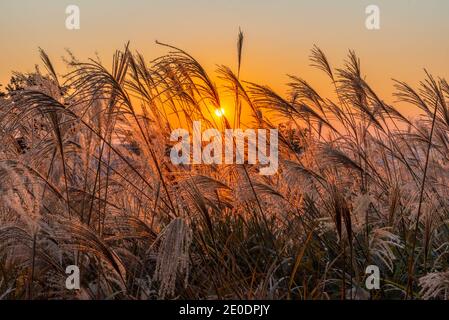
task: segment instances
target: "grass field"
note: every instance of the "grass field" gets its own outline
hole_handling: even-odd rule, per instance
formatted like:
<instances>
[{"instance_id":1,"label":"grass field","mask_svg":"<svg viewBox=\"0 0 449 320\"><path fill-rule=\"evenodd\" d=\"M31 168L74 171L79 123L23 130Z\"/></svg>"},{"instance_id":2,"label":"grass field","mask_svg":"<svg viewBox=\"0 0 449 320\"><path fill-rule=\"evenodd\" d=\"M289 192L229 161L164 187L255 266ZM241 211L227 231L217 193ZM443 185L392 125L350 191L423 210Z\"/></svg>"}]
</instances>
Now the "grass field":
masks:
<instances>
[{"instance_id":1,"label":"grass field","mask_svg":"<svg viewBox=\"0 0 449 320\"><path fill-rule=\"evenodd\" d=\"M376 94L365 80L360 61L352 50L340 67L331 66L325 54L317 47L312 48L310 60L317 72L325 72L335 96L323 98L305 79L289 75L288 95L282 95L263 85L247 82L239 77L243 39L240 33L237 48L237 69L220 66L211 76L192 56L178 48L159 43L168 53L158 58L142 56L128 46L114 54L111 69L96 60L79 61L68 52L67 70L55 70L47 54L40 50L44 68L29 74L14 74L0 100L0 299L385 299L446 299L449 293L449 170L449 84L444 80L423 72L423 81L417 89L397 80L395 99L420 113L418 120L410 120ZM246 127L279 129L279 171L273 176L260 176L258 165L172 165L169 155L171 131L181 126L189 128L194 120L201 120L204 127L220 129ZM73 291L65 289L68 265L80 266L82 288ZM367 290L365 268L370 265L379 266L382 287L377 290ZM224 90L232 102L225 115L213 112L222 106Z\"/></svg>"}]
</instances>

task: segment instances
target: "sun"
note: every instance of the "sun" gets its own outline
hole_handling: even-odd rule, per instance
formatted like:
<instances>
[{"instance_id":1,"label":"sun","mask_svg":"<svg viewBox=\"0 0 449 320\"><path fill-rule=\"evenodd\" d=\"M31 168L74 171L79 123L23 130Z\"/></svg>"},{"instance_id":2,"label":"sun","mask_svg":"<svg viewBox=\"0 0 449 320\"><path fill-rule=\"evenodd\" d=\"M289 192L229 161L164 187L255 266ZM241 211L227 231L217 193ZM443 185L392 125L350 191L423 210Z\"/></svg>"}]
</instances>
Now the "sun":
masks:
<instances>
[{"instance_id":1,"label":"sun","mask_svg":"<svg viewBox=\"0 0 449 320\"><path fill-rule=\"evenodd\" d=\"M219 108L215 109L215 115L218 117L220 117L224 116L225 112L224 108Z\"/></svg>"}]
</instances>

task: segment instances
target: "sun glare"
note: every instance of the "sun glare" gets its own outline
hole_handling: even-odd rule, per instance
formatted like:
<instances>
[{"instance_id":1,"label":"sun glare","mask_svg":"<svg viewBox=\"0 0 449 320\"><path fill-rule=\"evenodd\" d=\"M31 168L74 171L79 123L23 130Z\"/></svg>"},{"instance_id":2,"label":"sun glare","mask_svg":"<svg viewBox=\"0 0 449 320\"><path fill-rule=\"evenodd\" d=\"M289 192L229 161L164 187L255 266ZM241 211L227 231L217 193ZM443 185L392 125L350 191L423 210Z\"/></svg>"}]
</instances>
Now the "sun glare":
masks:
<instances>
[{"instance_id":1,"label":"sun glare","mask_svg":"<svg viewBox=\"0 0 449 320\"><path fill-rule=\"evenodd\" d=\"M225 112L224 108L219 108L215 109L215 115L218 117L220 117L224 116Z\"/></svg>"}]
</instances>

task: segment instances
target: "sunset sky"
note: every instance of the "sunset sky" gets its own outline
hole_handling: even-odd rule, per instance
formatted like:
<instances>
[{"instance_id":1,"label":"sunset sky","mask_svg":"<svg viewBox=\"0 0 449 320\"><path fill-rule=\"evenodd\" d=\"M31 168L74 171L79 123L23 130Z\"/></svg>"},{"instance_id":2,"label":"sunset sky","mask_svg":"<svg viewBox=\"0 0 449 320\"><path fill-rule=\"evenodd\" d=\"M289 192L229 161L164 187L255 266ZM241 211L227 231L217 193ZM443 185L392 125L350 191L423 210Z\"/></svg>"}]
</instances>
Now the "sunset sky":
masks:
<instances>
[{"instance_id":1,"label":"sunset sky","mask_svg":"<svg viewBox=\"0 0 449 320\"><path fill-rule=\"evenodd\" d=\"M59 68L59 73L63 73L61 58L65 48L70 48L78 58L83 59L94 56L97 51L103 62L109 62L115 49L120 48L129 40L132 48L140 51L150 60L166 51L154 43L155 39L180 47L192 54L212 72L218 64L226 64L234 68L236 64L236 40L239 27L245 32L242 79L269 85L284 94L287 73L305 78L319 89L326 90L322 75L309 66L308 55L314 43L321 47L334 65L340 64L349 49L354 49L362 60L362 66L369 82L388 99L392 89L391 77L415 84L422 79L424 66L433 74L444 77L448 75L449 43L446 38L449 33L449 1L441 0L350 1L320 0L311 1L289 0L268 1L264 0L197 0L193 1L173 0L96 0L61 1L47 0L21 0L9 1L1 0L0 5L0 38L2 45L0 52L0 83L5 84L13 71L32 71L34 64L39 62L37 47L44 48ZM371 32L365 28L365 7L370 4L378 4L381 11L381 30ZM65 7L70 4L79 5L81 12L81 30L71 31L65 28Z\"/></svg>"}]
</instances>

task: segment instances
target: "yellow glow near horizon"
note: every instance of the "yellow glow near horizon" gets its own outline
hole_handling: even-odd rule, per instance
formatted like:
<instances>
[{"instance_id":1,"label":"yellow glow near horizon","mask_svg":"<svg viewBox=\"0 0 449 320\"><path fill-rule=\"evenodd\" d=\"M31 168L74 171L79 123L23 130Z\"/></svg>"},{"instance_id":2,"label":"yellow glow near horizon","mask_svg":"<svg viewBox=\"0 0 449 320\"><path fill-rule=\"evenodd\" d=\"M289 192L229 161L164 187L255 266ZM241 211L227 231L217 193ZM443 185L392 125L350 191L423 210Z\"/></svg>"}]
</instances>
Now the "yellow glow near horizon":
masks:
<instances>
[{"instance_id":1,"label":"yellow glow near horizon","mask_svg":"<svg viewBox=\"0 0 449 320\"><path fill-rule=\"evenodd\" d=\"M224 116L225 112L224 108L219 108L215 109L215 115L218 117L220 117Z\"/></svg>"}]
</instances>

